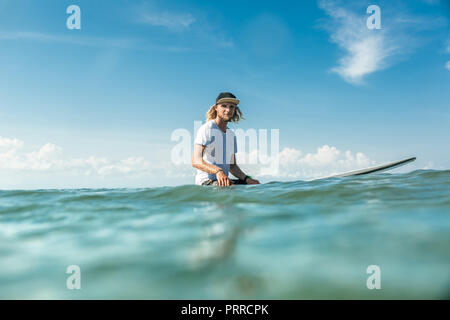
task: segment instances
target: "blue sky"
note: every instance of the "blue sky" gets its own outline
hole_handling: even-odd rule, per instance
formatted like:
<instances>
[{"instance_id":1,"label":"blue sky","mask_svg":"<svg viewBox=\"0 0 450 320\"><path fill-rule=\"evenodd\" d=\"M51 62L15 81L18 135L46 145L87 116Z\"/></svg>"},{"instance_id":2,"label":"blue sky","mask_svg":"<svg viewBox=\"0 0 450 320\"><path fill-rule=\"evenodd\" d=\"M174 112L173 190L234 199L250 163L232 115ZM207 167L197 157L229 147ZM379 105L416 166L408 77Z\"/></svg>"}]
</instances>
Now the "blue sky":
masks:
<instances>
[{"instance_id":1,"label":"blue sky","mask_svg":"<svg viewBox=\"0 0 450 320\"><path fill-rule=\"evenodd\" d=\"M169 155L176 142L169 139L176 128L184 128L192 132L194 120L201 120L219 92L231 91L239 97L246 120L230 128L279 129L282 171L276 176L261 177L263 181L307 178L417 155L418 161L404 169L450 169L449 139L450 135L450 41L449 28L450 6L448 1L429 0L415 1L262 1L136 1L52 1L0 0L0 188L117 187L138 187L192 183L194 171L189 165L174 165ZM68 30L66 8L73 3L81 8L81 30ZM381 9L381 30L368 30L366 8L374 3ZM257 166L243 167L255 177L262 173Z\"/></svg>"}]
</instances>

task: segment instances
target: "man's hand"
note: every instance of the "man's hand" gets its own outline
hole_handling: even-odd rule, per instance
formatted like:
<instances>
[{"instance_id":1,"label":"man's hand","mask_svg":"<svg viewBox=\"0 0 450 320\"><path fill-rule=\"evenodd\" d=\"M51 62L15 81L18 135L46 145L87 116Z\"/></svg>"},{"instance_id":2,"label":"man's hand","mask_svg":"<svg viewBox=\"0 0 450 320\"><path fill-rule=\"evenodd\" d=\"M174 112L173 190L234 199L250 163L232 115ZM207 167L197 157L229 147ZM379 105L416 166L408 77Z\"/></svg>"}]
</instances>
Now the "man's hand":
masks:
<instances>
[{"instance_id":1,"label":"man's hand","mask_svg":"<svg viewBox=\"0 0 450 320\"><path fill-rule=\"evenodd\" d=\"M231 182L227 175L226 176L222 170L221 170L216 173L216 176L219 186L230 186L231 184Z\"/></svg>"},{"instance_id":2,"label":"man's hand","mask_svg":"<svg viewBox=\"0 0 450 320\"><path fill-rule=\"evenodd\" d=\"M251 178L247 178L246 180L246 184L259 184L261 183L257 180Z\"/></svg>"}]
</instances>

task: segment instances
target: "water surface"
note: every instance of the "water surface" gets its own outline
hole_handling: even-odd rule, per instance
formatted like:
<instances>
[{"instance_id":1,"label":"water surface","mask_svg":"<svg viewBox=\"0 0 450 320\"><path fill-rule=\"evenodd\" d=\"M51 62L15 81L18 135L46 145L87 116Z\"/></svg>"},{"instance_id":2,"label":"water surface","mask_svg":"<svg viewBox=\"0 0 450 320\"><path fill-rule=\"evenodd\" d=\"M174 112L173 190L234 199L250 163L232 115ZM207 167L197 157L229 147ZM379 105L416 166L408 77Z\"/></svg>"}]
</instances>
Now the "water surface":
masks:
<instances>
[{"instance_id":1,"label":"water surface","mask_svg":"<svg viewBox=\"0 0 450 320\"><path fill-rule=\"evenodd\" d=\"M204 187L192 185L143 189L100 189L0 191L0 298L43 299L113 299L333 299L450 298L450 171L420 170L405 174L379 174L305 182L274 182L258 186ZM66 267L77 264L81 270L81 290L67 290L66 285ZM381 290L369 290L366 286L368 265L379 265L381 272Z\"/></svg>"}]
</instances>

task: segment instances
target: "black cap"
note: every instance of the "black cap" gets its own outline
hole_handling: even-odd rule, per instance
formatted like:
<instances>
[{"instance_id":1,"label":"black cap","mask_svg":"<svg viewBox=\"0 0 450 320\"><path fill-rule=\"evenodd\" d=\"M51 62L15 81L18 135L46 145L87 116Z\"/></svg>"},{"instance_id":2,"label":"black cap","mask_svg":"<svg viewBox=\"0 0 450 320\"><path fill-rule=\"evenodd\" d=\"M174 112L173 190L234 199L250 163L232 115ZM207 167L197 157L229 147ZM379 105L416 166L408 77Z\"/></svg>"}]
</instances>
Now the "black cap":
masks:
<instances>
[{"instance_id":1,"label":"black cap","mask_svg":"<svg viewBox=\"0 0 450 320\"><path fill-rule=\"evenodd\" d=\"M235 95L229 92L223 92L219 94L216 99L216 103L220 102L218 101L224 99L224 102L231 102L237 104L235 105L239 104L239 100L237 99Z\"/></svg>"}]
</instances>

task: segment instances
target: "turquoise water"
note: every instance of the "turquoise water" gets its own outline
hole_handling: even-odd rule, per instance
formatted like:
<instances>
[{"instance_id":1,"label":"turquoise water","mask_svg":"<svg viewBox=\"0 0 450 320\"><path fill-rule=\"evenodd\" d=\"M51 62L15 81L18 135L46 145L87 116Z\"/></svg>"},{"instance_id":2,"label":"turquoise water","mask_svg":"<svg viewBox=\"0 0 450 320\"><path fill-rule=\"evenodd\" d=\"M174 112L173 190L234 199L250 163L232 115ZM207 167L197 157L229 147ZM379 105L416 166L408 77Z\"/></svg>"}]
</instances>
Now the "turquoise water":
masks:
<instances>
[{"instance_id":1,"label":"turquoise water","mask_svg":"<svg viewBox=\"0 0 450 320\"><path fill-rule=\"evenodd\" d=\"M210 187L186 186L143 189L105 189L0 191L0 298L50 299L111 298L140 299L332 299L450 298L450 171L419 170L405 174L382 174L307 182L275 182L257 186ZM66 289L66 267L77 264L81 271L81 290ZM381 272L381 290L369 290L366 286L368 265L379 265Z\"/></svg>"}]
</instances>

